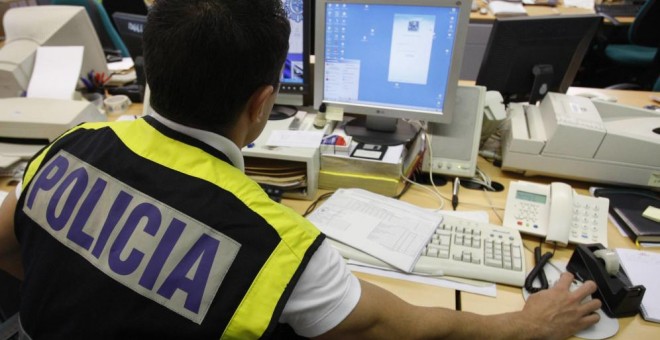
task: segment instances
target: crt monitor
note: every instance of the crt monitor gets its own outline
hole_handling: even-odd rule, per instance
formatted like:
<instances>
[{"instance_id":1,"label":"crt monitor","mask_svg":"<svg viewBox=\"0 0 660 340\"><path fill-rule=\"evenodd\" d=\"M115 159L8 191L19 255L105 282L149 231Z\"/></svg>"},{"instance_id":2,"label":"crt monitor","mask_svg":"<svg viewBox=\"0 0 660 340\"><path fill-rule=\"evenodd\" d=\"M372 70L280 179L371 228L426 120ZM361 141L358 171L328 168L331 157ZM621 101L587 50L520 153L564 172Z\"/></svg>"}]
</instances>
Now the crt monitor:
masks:
<instances>
[{"instance_id":1,"label":"crt monitor","mask_svg":"<svg viewBox=\"0 0 660 340\"><path fill-rule=\"evenodd\" d=\"M451 121L470 12L470 1L445 0L324 0L316 3L316 19L315 36L316 48L314 106L321 111L340 110L365 116L353 120L346 125L345 132L358 141L373 144L393 145L408 142L419 130L404 120L419 120L427 122L447 123Z\"/></svg>"},{"instance_id":2,"label":"crt monitor","mask_svg":"<svg viewBox=\"0 0 660 340\"><path fill-rule=\"evenodd\" d=\"M90 71L108 73L106 59L98 37L84 7L74 6L31 6L10 9L6 13L4 19L4 27L6 35L6 41L0 52L0 98L21 96L27 89L34 65L37 48L41 46L84 46L84 52L81 76L85 76Z\"/></svg>"},{"instance_id":3,"label":"crt monitor","mask_svg":"<svg viewBox=\"0 0 660 340\"><path fill-rule=\"evenodd\" d=\"M595 15L564 15L560 16L551 16L500 18L495 20L476 81L476 85L483 85L489 90L499 91L506 102L528 102L533 104L542 99L548 91L565 93L573 81L591 42L601 23L602 17Z\"/></svg>"},{"instance_id":4,"label":"crt monitor","mask_svg":"<svg viewBox=\"0 0 660 340\"><path fill-rule=\"evenodd\" d=\"M311 35L311 18L313 13L310 10L311 0L282 0L283 5L288 17L291 28L291 33L289 39L289 50L285 62L281 79L279 93L276 99L275 105L269 119L282 119L287 118L293 115L297 112L296 106L308 105L312 103L306 99L311 92L311 71L310 67Z\"/></svg>"}]
</instances>

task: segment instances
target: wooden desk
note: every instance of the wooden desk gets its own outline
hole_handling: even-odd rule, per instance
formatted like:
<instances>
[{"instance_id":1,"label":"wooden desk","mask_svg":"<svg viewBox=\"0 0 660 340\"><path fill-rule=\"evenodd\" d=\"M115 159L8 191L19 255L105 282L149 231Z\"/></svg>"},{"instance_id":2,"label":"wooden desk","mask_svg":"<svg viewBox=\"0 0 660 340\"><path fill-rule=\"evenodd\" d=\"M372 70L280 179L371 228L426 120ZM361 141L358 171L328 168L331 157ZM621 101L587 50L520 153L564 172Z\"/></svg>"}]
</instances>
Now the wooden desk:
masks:
<instances>
[{"instance_id":1,"label":"wooden desk","mask_svg":"<svg viewBox=\"0 0 660 340\"><path fill-rule=\"evenodd\" d=\"M527 12L528 16L564 15L587 14L591 14L595 13L593 9L588 9L572 7L567 7L563 6L563 1L559 1L560 5L555 7L534 5L524 5L524 7ZM470 13L470 22L479 22L486 23L495 21L495 16L490 11L486 14L482 14L478 11L474 11ZM616 17L615 19L621 24L629 24L634 21L634 17ZM483 1L479 0L473 0L479 2L479 8L488 8L487 4ZM610 23L607 19L605 22Z\"/></svg>"}]
</instances>

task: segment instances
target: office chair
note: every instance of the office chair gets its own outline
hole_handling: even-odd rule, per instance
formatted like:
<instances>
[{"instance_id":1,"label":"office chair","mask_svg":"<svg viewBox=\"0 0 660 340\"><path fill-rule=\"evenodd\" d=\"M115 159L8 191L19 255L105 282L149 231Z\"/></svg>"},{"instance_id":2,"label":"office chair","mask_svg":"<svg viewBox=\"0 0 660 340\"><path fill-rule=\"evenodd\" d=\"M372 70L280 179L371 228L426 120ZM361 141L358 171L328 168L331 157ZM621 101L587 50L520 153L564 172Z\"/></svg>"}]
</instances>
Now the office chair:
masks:
<instances>
[{"instance_id":1,"label":"office chair","mask_svg":"<svg viewBox=\"0 0 660 340\"><path fill-rule=\"evenodd\" d=\"M660 72L660 55L658 52L660 45L660 0L647 0L638 13L628 30L628 44L608 44L604 49L604 56L609 62L613 66L620 69L627 74L636 74L637 76L632 79L633 84L629 83L618 84L607 87L610 88L640 88L646 90L651 90L655 87L660 85L659 70Z\"/></svg>"},{"instance_id":2,"label":"office chair","mask_svg":"<svg viewBox=\"0 0 660 340\"><path fill-rule=\"evenodd\" d=\"M110 54L118 54L124 57L130 57L128 50L118 34L114 26L102 4L98 1L94 0L53 0L52 5L68 5L81 6L85 7L96 30L100 41L107 55Z\"/></svg>"}]
</instances>

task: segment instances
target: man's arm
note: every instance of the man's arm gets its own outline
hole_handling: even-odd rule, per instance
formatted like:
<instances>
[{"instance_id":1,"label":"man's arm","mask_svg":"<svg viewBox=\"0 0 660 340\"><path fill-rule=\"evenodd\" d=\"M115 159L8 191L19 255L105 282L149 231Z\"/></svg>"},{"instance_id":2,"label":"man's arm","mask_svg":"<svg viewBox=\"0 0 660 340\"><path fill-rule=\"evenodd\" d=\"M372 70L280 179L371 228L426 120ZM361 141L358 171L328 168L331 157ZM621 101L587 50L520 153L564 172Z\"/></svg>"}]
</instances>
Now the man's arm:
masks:
<instances>
[{"instance_id":1,"label":"man's arm","mask_svg":"<svg viewBox=\"0 0 660 340\"><path fill-rule=\"evenodd\" d=\"M553 288L531 295L522 311L518 312L487 316L438 308L422 307L410 305L389 292L371 284L361 281L362 295L358 304L348 317L337 326L316 339L365 339L369 338L380 339L458 338L518 339L525 338L560 339L566 338L581 330L598 322L600 315L592 313L602 305L599 300L593 299L583 304L581 301L596 290L596 286L591 280L573 292L568 291L574 275L565 272Z\"/></svg>"},{"instance_id":2,"label":"man's arm","mask_svg":"<svg viewBox=\"0 0 660 340\"><path fill-rule=\"evenodd\" d=\"M17 203L15 192L11 190L0 207L0 270L3 270L21 280L23 279L23 268L21 258L20 247L15 235L14 228L14 215Z\"/></svg>"}]
</instances>

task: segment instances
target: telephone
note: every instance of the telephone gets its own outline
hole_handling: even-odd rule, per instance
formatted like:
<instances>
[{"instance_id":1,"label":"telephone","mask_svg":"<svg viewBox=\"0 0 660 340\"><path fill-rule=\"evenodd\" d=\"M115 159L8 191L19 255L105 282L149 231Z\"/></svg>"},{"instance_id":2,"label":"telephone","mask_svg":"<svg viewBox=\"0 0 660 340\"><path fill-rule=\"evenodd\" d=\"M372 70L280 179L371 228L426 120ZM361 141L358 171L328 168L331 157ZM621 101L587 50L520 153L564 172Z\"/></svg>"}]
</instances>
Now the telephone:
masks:
<instances>
[{"instance_id":1,"label":"telephone","mask_svg":"<svg viewBox=\"0 0 660 340\"><path fill-rule=\"evenodd\" d=\"M554 242L562 246L566 246L568 242L572 243L585 244L599 243L607 246L607 220L609 204L609 200L605 198L579 195L567 184L559 182L554 182L549 185L544 185L523 181L511 182L508 193L503 226L510 227L518 230L522 233L545 237L546 242Z\"/></svg>"}]
</instances>

